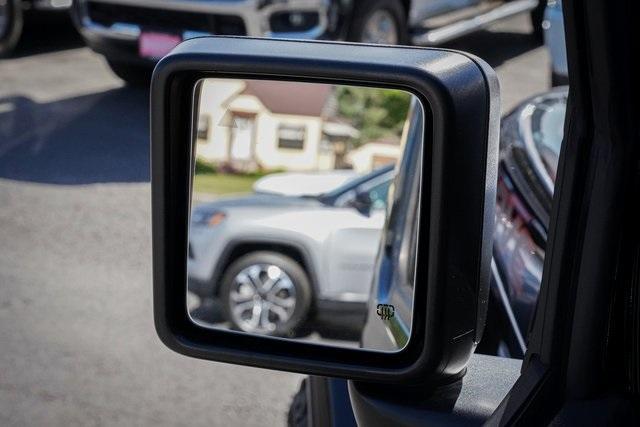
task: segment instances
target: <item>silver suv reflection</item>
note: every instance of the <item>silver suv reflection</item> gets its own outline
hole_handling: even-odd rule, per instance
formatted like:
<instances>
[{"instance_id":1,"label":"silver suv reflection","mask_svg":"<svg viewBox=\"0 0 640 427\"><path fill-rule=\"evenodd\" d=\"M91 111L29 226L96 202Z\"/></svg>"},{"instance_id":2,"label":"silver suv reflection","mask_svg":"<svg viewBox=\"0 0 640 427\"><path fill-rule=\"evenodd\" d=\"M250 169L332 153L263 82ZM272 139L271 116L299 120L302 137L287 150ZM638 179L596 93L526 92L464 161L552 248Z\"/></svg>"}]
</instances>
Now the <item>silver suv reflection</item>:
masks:
<instances>
[{"instance_id":1,"label":"silver suv reflection","mask_svg":"<svg viewBox=\"0 0 640 427\"><path fill-rule=\"evenodd\" d=\"M394 175L393 166L386 166L361 177L354 178L335 190L323 195L310 197L258 194L220 200L199 205L193 209L189 241L188 264L189 291L204 299L214 299L221 308L223 319L239 330L270 335L291 335L313 319L324 326L346 328L358 333L363 326L381 232L385 221L387 192Z\"/></svg>"}]
</instances>

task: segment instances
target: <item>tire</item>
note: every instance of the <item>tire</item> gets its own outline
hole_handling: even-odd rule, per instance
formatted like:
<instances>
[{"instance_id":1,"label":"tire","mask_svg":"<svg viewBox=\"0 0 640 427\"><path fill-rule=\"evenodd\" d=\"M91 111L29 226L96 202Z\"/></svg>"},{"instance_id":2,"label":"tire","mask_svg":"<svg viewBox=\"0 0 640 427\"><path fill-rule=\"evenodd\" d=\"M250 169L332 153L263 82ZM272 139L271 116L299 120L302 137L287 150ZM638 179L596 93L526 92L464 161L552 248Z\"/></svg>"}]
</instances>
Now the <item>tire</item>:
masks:
<instances>
[{"instance_id":1,"label":"tire","mask_svg":"<svg viewBox=\"0 0 640 427\"><path fill-rule=\"evenodd\" d=\"M533 29L532 35L537 43L543 44L544 38L542 24L544 17L544 13L546 5L546 0L540 0L538 5L530 12L530 16L531 22Z\"/></svg>"},{"instance_id":2,"label":"tire","mask_svg":"<svg viewBox=\"0 0 640 427\"><path fill-rule=\"evenodd\" d=\"M152 73L151 67L147 67L114 60L107 58L107 62L113 73L123 80L129 85L139 87L149 87Z\"/></svg>"},{"instance_id":3,"label":"tire","mask_svg":"<svg viewBox=\"0 0 640 427\"><path fill-rule=\"evenodd\" d=\"M6 0L6 4L4 6L0 6L0 58L10 55L18 42L22 32L23 24L23 15L20 0Z\"/></svg>"},{"instance_id":4,"label":"tire","mask_svg":"<svg viewBox=\"0 0 640 427\"><path fill-rule=\"evenodd\" d=\"M312 299L312 290L309 278L302 267L290 257L275 252L261 251L244 255L231 264L224 273L220 293L225 319L229 321L234 329L250 333L286 337L294 337L302 329L309 315ZM259 313L256 317L254 306L259 306ZM274 278L269 277L273 269ZM270 280L272 284L271 288L267 287Z\"/></svg>"},{"instance_id":5,"label":"tire","mask_svg":"<svg viewBox=\"0 0 640 427\"><path fill-rule=\"evenodd\" d=\"M306 390L308 379L304 378L297 393L294 396L287 415L287 423L288 427L308 427L308 407Z\"/></svg>"},{"instance_id":6,"label":"tire","mask_svg":"<svg viewBox=\"0 0 640 427\"><path fill-rule=\"evenodd\" d=\"M365 43L398 44L407 44L408 40L407 27L407 13L399 0L361 0L356 3L353 14L353 18L350 27L348 37L350 41ZM388 40L376 39L367 29L370 24L375 27L373 20L385 16L391 20L395 26L395 31L391 30L388 34L393 34L393 40Z\"/></svg>"},{"instance_id":7,"label":"tire","mask_svg":"<svg viewBox=\"0 0 640 427\"><path fill-rule=\"evenodd\" d=\"M559 74L553 71L551 73L551 86L554 87L564 86L569 85L569 79L567 75L565 75Z\"/></svg>"}]
</instances>

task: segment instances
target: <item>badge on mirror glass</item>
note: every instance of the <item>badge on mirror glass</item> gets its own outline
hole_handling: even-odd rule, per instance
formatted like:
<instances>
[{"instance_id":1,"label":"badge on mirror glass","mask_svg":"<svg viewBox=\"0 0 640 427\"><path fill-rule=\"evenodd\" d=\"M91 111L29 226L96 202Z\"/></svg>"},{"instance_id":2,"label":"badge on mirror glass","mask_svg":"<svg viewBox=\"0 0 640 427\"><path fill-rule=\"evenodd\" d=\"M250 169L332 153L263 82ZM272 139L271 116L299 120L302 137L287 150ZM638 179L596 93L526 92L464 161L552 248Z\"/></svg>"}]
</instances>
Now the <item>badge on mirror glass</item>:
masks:
<instances>
[{"instance_id":1,"label":"badge on mirror glass","mask_svg":"<svg viewBox=\"0 0 640 427\"><path fill-rule=\"evenodd\" d=\"M182 41L180 36L168 34L151 32L141 32L139 39L139 55L142 57L152 59L159 59L167 54Z\"/></svg>"},{"instance_id":2,"label":"badge on mirror glass","mask_svg":"<svg viewBox=\"0 0 640 427\"><path fill-rule=\"evenodd\" d=\"M395 312L395 308L393 305L387 304L379 304L377 305L377 309L376 311L379 317L383 320L388 320L390 319L394 316Z\"/></svg>"}]
</instances>

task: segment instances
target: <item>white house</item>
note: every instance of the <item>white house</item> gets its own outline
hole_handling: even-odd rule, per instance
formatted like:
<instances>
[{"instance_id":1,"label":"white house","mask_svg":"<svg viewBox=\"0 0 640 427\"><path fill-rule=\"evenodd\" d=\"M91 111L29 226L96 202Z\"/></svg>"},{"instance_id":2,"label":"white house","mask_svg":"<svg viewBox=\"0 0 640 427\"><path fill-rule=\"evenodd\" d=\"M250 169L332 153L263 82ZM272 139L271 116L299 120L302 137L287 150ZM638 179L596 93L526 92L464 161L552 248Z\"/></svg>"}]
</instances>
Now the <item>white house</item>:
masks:
<instances>
[{"instance_id":1,"label":"white house","mask_svg":"<svg viewBox=\"0 0 640 427\"><path fill-rule=\"evenodd\" d=\"M355 171L359 173L366 173L384 165L396 163L402 152L400 140L399 138L393 136L366 143L348 153L347 158Z\"/></svg>"},{"instance_id":2,"label":"white house","mask_svg":"<svg viewBox=\"0 0 640 427\"><path fill-rule=\"evenodd\" d=\"M230 164L239 170L278 169L297 171L330 170L334 168L335 160L334 147L325 136L323 129L327 125L325 107L333 89L331 85L279 81L208 79L202 85L199 110L197 155L209 161ZM345 138L357 133L353 127L345 130ZM330 130L334 134L336 129L334 125Z\"/></svg>"}]
</instances>

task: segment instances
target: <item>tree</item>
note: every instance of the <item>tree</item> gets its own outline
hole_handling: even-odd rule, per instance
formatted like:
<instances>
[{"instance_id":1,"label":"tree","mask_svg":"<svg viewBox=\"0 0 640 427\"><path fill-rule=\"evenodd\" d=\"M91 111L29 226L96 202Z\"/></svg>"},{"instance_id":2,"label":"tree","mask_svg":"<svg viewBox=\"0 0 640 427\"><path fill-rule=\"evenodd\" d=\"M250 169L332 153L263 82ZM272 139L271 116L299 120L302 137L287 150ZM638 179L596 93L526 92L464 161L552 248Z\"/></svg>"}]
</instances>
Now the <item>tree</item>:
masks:
<instances>
[{"instance_id":1,"label":"tree","mask_svg":"<svg viewBox=\"0 0 640 427\"><path fill-rule=\"evenodd\" d=\"M348 86L339 86L336 95L338 106L337 116L348 120L350 124L360 131L360 136L357 141L354 141L356 146L388 136L400 136L409 111L411 96L408 92L392 89L371 88Z\"/></svg>"}]
</instances>

